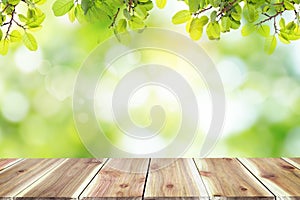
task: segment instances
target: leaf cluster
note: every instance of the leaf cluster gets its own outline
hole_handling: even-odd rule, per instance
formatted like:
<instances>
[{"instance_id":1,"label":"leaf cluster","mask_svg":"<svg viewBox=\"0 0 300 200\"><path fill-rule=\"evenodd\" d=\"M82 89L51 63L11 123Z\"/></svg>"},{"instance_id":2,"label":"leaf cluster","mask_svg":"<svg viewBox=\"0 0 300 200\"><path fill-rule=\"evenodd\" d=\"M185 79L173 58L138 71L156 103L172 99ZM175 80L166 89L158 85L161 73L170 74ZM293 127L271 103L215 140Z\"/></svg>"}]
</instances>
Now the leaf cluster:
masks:
<instances>
[{"instance_id":1,"label":"leaf cluster","mask_svg":"<svg viewBox=\"0 0 300 200\"><path fill-rule=\"evenodd\" d=\"M222 34L240 28L243 20L247 23L242 27L241 32L242 36L247 36L254 32L255 32L265 38L265 43L264 50L269 54L273 53L277 44L277 39L286 44L290 43L290 41L300 39L299 16L299 0L219 0L183 0L187 5L187 9L178 11L172 18L172 22L175 24L181 24L186 23L186 30L192 39L197 40L201 38L204 31L210 40L219 40ZM284 14L293 16L295 17L286 24Z\"/></svg>"},{"instance_id":2,"label":"leaf cluster","mask_svg":"<svg viewBox=\"0 0 300 200\"><path fill-rule=\"evenodd\" d=\"M274 52L278 40L288 45L291 41L300 39L299 17L300 5L300 0L178 0L185 2L186 8L175 13L171 20L175 24L185 24L187 32L193 40L200 40L204 32L210 40L219 40L223 34L241 28L241 35L247 36L253 33L257 33L265 39L265 51L270 54ZM68 15L71 22L76 20L80 23L92 23L99 22L107 24L114 32L118 38L120 33L126 32L128 29L140 31L146 27L146 21L153 7L153 0L56 0L52 7L55 16L59 16ZM41 25L45 18L45 14L40 10L39 5L43 4L46 0L0 0L0 54L6 54L10 43L22 41L27 48L31 50L37 50L37 43L34 37L30 32L40 29ZM163 9L166 5L168 0L155 0L157 7ZM25 7L26 13L19 13L18 7ZM293 19L289 18L293 15Z\"/></svg>"},{"instance_id":3,"label":"leaf cluster","mask_svg":"<svg viewBox=\"0 0 300 200\"><path fill-rule=\"evenodd\" d=\"M3 55L7 54L10 44L17 42L22 42L28 49L33 51L37 50L38 46L37 42L34 36L31 32L39 30L42 26L43 21L44 21L46 16L39 7L47 0L2 0L0 3L0 54Z\"/></svg>"},{"instance_id":4,"label":"leaf cluster","mask_svg":"<svg viewBox=\"0 0 300 200\"><path fill-rule=\"evenodd\" d=\"M127 31L127 27L133 30L143 30L146 26L145 21L149 15L149 11L153 8L153 4L151 0L83 0L79 1L67 0L57 0L53 5L52 10L56 16L60 16L68 14L70 20L73 22L76 20L81 23L92 23L100 21L103 23L109 24L109 28L113 29L115 34L118 36L118 34Z\"/></svg>"}]
</instances>

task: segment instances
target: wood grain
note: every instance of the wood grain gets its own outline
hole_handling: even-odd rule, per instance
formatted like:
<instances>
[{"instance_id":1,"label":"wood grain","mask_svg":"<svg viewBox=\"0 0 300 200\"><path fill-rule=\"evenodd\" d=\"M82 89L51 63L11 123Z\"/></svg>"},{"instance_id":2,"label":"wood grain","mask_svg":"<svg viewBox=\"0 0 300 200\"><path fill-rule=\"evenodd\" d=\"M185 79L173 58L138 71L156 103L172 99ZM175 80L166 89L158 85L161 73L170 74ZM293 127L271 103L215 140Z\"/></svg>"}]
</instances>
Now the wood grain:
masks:
<instances>
[{"instance_id":1,"label":"wood grain","mask_svg":"<svg viewBox=\"0 0 300 200\"><path fill-rule=\"evenodd\" d=\"M283 199L300 199L300 170L288 163L282 159L278 158L250 158L248 159L242 158L238 159L260 180L274 195L275 193L276 198Z\"/></svg>"},{"instance_id":2,"label":"wood grain","mask_svg":"<svg viewBox=\"0 0 300 200\"><path fill-rule=\"evenodd\" d=\"M201 199L208 199L208 196L202 181L195 165L192 159L151 159L149 172L146 184L146 188L144 196L147 200L154 199Z\"/></svg>"},{"instance_id":3,"label":"wood grain","mask_svg":"<svg viewBox=\"0 0 300 200\"><path fill-rule=\"evenodd\" d=\"M95 178L81 196L80 199L99 199L103 200L107 199L111 200L116 199L123 199L121 200L130 199L142 199L145 181L148 167L149 159L110 159L100 171Z\"/></svg>"},{"instance_id":4,"label":"wood grain","mask_svg":"<svg viewBox=\"0 0 300 200\"><path fill-rule=\"evenodd\" d=\"M22 159L0 159L0 171L16 163Z\"/></svg>"},{"instance_id":5,"label":"wood grain","mask_svg":"<svg viewBox=\"0 0 300 200\"><path fill-rule=\"evenodd\" d=\"M88 184L100 169L103 164L104 160L102 159L93 159L68 159L58 167L18 195L17 194L17 199L30 199L34 198L38 199L42 198L61 199L77 199L81 193Z\"/></svg>"},{"instance_id":6,"label":"wood grain","mask_svg":"<svg viewBox=\"0 0 300 200\"><path fill-rule=\"evenodd\" d=\"M299 169L300 169L300 158L283 158L285 161L293 165Z\"/></svg>"},{"instance_id":7,"label":"wood grain","mask_svg":"<svg viewBox=\"0 0 300 200\"><path fill-rule=\"evenodd\" d=\"M30 185L40 178L50 170L64 161L61 159L26 159L16 164L11 167L5 169L0 172L0 199L9 199L13 197Z\"/></svg>"},{"instance_id":8,"label":"wood grain","mask_svg":"<svg viewBox=\"0 0 300 200\"><path fill-rule=\"evenodd\" d=\"M235 159L231 158L216 159L212 158L206 159L195 159L195 162L200 173L203 181L211 198L219 197L225 199L239 198L244 199L258 198L271 199L276 199L255 177L241 164Z\"/></svg>"}]
</instances>

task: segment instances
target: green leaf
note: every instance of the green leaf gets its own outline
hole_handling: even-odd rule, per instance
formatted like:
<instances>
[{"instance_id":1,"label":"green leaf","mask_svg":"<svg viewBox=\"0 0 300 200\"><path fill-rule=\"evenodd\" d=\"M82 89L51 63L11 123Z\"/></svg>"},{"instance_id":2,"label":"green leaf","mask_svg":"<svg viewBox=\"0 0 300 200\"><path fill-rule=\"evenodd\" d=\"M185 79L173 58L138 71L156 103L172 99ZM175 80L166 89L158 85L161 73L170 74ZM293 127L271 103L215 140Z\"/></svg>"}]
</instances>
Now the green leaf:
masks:
<instances>
[{"instance_id":1,"label":"green leaf","mask_svg":"<svg viewBox=\"0 0 300 200\"><path fill-rule=\"evenodd\" d=\"M264 49L266 53L271 54L273 53L275 49L277 44L277 40L275 36L270 36L266 38L265 41Z\"/></svg>"},{"instance_id":2,"label":"green leaf","mask_svg":"<svg viewBox=\"0 0 300 200\"><path fill-rule=\"evenodd\" d=\"M200 18L200 22L202 26L204 26L208 23L209 19L208 17L204 15L205 16L201 16Z\"/></svg>"},{"instance_id":3,"label":"green leaf","mask_svg":"<svg viewBox=\"0 0 300 200\"><path fill-rule=\"evenodd\" d=\"M28 19L27 18L27 17L22 14L19 14L18 16L20 21L24 23L26 23Z\"/></svg>"},{"instance_id":4,"label":"green leaf","mask_svg":"<svg viewBox=\"0 0 300 200\"><path fill-rule=\"evenodd\" d=\"M2 30L0 28L0 42L2 40L3 34Z\"/></svg>"},{"instance_id":5,"label":"green leaf","mask_svg":"<svg viewBox=\"0 0 300 200\"><path fill-rule=\"evenodd\" d=\"M127 20L131 20L131 15L127 9L128 8L124 8L123 10L123 14L126 19L127 17Z\"/></svg>"},{"instance_id":6,"label":"green leaf","mask_svg":"<svg viewBox=\"0 0 300 200\"><path fill-rule=\"evenodd\" d=\"M217 7L221 4L221 0L209 0L210 4L214 7L216 8Z\"/></svg>"},{"instance_id":7,"label":"green leaf","mask_svg":"<svg viewBox=\"0 0 300 200\"><path fill-rule=\"evenodd\" d=\"M167 2L167 0L156 0L156 3L157 7L161 9L164 8Z\"/></svg>"},{"instance_id":8,"label":"green leaf","mask_svg":"<svg viewBox=\"0 0 300 200\"><path fill-rule=\"evenodd\" d=\"M144 8L148 11L152 10L153 9L153 5L152 1L147 1L149 2L139 4L139 6L143 7Z\"/></svg>"},{"instance_id":9,"label":"green leaf","mask_svg":"<svg viewBox=\"0 0 300 200\"><path fill-rule=\"evenodd\" d=\"M172 17L172 23L175 24L181 24L186 22L191 19L191 15L190 11L186 10L182 10L178 12Z\"/></svg>"},{"instance_id":10,"label":"green leaf","mask_svg":"<svg viewBox=\"0 0 300 200\"><path fill-rule=\"evenodd\" d=\"M92 0L82 0L81 3L82 11L83 9L84 13L85 15L91 7L95 5L94 4Z\"/></svg>"},{"instance_id":11,"label":"green leaf","mask_svg":"<svg viewBox=\"0 0 300 200\"><path fill-rule=\"evenodd\" d=\"M136 13L140 18L145 19L147 18L148 14L146 9L145 8L138 5L139 6L136 6L134 10L135 11L135 15Z\"/></svg>"},{"instance_id":12,"label":"green leaf","mask_svg":"<svg viewBox=\"0 0 300 200\"><path fill-rule=\"evenodd\" d=\"M189 20L186 24L185 29L186 27L186 32L189 33L190 31L190 27L192 20Z\"/></svg>"},{"instance_id":13,"label":"green leaf","mask_svg":"<svg viewBox=\"0 0 300 200\"><path fill-rule=\"evenodd\" d=\"M231 25L231 21L229 17L225 16L221 18L221 31L224 32L229 32L230 30Z\"/></svg>"},{"instance_id":14,"label":"green leaf","mask_svg":"<svg viewBox=\"0 0 300 200\"><path fill-rule=\"evenodd\" d=\"M17 30L13 30L10 34L10 41L13 42L20 42L22 40L22 36L20 32Z\"/></svg>"},{"instance_id":15,"label":"green leaf","mask_svg":"<svg viewBox=\"0 0 300 200\"><path fill-rule=\"evenodd\" d=\"M200 0L189 0L189 8L190 12L195 12L199 10L200 4Z\"/></svg>"},{"instance_id":16,"label":"green leaf","mask_svg":"<svg viewBox=\"0 0 300 200\"><path fill-rule=\"evenodd\" d=\"M5 39L3 40L1 40L0 43L0 54L2 55L6 55L8 53L9 41Z\"/></svg>"},{"instance_id":17,"label":"green leaf","mask_svg":"<svg viewBox=\"0 0 300 200\"><path fill-rule=\"evenodd\" d=\"M238 3L233 9L231 13L230 14L231 17L236 21L240 21L242 17L242 9L240 5Z\"/></svg>"},{"instance_id":18,"label":"green leaf","mask_svg":"<svg viewBox=\"0 0 300 200\"><path fill-rule=\"evenodd\" d=\"M289 44L290 42L288 38L287 38L285 34L279 34L278 37L281 42L285 44Z\"/></svg>"},{"instance_id":19,"label":"green leaf","mask_svg":"<svg viewBox=\"0 0 300 200\"><path fill-rule=\"evenodd\" d=\"M23 35L23 42L26 47L30 50L32 51L36 51L38 48L37 42L36 41L33 35L27 32Z\"/></svg>"},{"instance_id":20,"label":"green leaf","mask_svg":"<svg viewBox=\"0 0 300 200\"><path fill-rule=\"evenodd\" d=\"M6 15L2 15L0 12L0 25L2 25L6 20Z\"/></svg>"},{"instance_id":21,"label":"green leaf","mask_svg":"<svg viewBox=\"0 0 300 200\"><path fill-rule=\"evenodd\" d=\"M259 14L254 5L248 3L248 4L245 5L243 11L244 16L247 21L251 23L255 22L259 17Z\"/></svg>"},{"instance_id":22,"label":"green leaf","mask_svg":"<svg viewBox=\"0 0 300 200\"><path fill-rule=\"evenodd\" d=\"M260 35L264 37L268 37L270 34L270 27L267 25L260 25L257 30L257 31Z\"/></svg>"},{"instance_id":23,"label":"green leaf","mask_svg":"<svg viewBox=\"0 0 300 200\"><path fill-rule=\"evenodd\" d=\"M75 13L75 7L73 7L68 13L69 20L72 22L74 22L76 18Z\"/></svg>"},{"instance_id":24,"label":"green leaf","mask_svg":"<svg viewBox=\"0 0 300 200\"><path fill-rule=\"evenodd\" d=\"M245 25L244 25L241 31L242 36L247 36L251 34L255 29L254 25L252 24L247 24Z\"/></svg>"},{"instance_id":25,"label":"green leaf","mask_svg":"<svg viewBox=\"0 0 300 200\"><path fill-rule=\"evenodd\" d=\"M287 0L285 0L284 3L284 7L288 10L295 10L294 4L290 2Z\"/></svg>"},{"instance_id":26,"label":"green leaf","mask_svg":"<svg viewBox=\"0 0 300 200\"><path fill-rule=\"evenodd\" d=\"M120 19L116 25L115 29L117 33L121 33L126 31L127 23L128 22L124 19Z\"/></svg>"},{"instance_id":27,"label":"green leaf","mask_svg":"<svg viewBox=\"0 0 300 200\"><path fill-rule=\"evenodd\" d=\"M34 28L40 26L45 19L46 16L45 15L40 9L36 8L33 11L34 14L32 15L35 17L29 18L28 19L26 25L30 28Z\"/></svg>"},{"instance_id":28,"label":"green leaf","mask_svg":"<svg viewBox=\"0 0 300 200\"><path fill-rule=\"evenodd\" d=\"M207 27L206 31L207 35L210 40L219 40L220 38L220 27L219 23L215 22L210 22Z\"/></svg>"},{"instance_id":29,"label":"green leaf","mask_svg":"<svg viewBox=\"0 0 300 200\"><path fill-rule=\"evenodd\" d=\"M35 18L35 13L34 9L30 9L30 7L27 11L27 17L28 19Z\"/></svg>"},{"instance_id":30,"label":"green leaf","mask_svg":"<svg viewBox=\"0 0 300 200\"><path fill-rule=\"evenodd\" d=\"M289 22L286 26L286 29L289 30L294 30L296 27L296 23L293 21Z\"/></svg>"},{"instance_id":31,"label":"green leaf","mask_svg":"<svg viewBox=\"0 0 300 200\"><path fill-rule=\"evenodd\" d=\"M84 14L84 11L83 11L81 6L79 5L78 4L75 8L75 16L79 23L85 23L86 21Z\"/></svg>"},{"instance_id":32,"label":"green leaf","mask_svg":"<svg viewBox=\"0 0 300 200\"><path fill-rule=\"evenodd\" d=\"M107 23L111 22L109 17L105 12L104 10L103 10L99 7L95 5L89 8L85 14L85 17L88 22L93 23L99 22L99 21L103 23Z\"/></svg>"},{"instance_id":33,"label":"green leaf","mask_svg":"<svg viewBox=\"0 0 300 200\"><path fill-rule=\"evenodd\" d=\"M231 28L234 29L239 29L239 28L241 24L241 22L240 21L236 21L231 19Z\"/></svg>"},{"instance_id":34,"label":"green leaf","mask_svg":"<svg viewBox=\"0 0 300 200\"><path fill-rule=\"evenodd\" d=\"M211 21L214 22L216 21L217 16L217 12L215 11L213 11L210 16Z\"/></svg>"},{"instance_id":35,"label":"green leaf","mask_svg":"<svg viewBox=\"0 0 300 200\"><path fill-rule=\"evenodd\" d=\"M194 18L191 22L189 30L190 36L193 40L198 40L202 37L203 31L203 27L205 23L205 22L202 18L202 20L198 18ZM208 19L207 20L208 22Z\"/></svg>"},{"instance_id":36,"label":"green leaf","mask_svg":"<svg viewBox=\"0 0 300 200\"><path fill-rule=\"evenodd\" d=\"M33 2L37 5L41 5L45 3L47 1L45 0L34 0Z\"/></svg>"},{"instance_id":37,"label":"green leaf","mask_svg":"<svg viewBox=\"0 0 300 200\"><path fill-rule=\"evenodd\" d=\"M20 3L21 0L8 0L8 3L12 5L16 5Z\"/></svg>"},{"instance_id":38,"label":"green leaf","mask_svg":"<svg viewBox=\"0 0 300 200\"><path fill-rule=\"evenodd\" d=\"M145 27L144 21L139 18L135 16L132 16L131 20L129 22L128 20L129 27L133 30L142 29L146 28Z\"/></svg>"},{"instance_id":39,"label":"green leaf","mask_svg":"<svg viewBox=\"0 0 300 200\"><path fill-rule=\"evenodd\" d=\"M62 16L64 15L70 11L74 5L74 4L73 0L56 0L53 5L52 8L53 11L55 16Z\"/></svg>"},{"instance_id":40,"label":"green leaf","mask_svg":"<svg viewBox=\"0 0 300 200\"><path fill-rule=\"evenodd\" d=\"M281 18L279 22L280 27L281 29L285 29L285 19L283 18Z\"/></svg>"}]
</instances>

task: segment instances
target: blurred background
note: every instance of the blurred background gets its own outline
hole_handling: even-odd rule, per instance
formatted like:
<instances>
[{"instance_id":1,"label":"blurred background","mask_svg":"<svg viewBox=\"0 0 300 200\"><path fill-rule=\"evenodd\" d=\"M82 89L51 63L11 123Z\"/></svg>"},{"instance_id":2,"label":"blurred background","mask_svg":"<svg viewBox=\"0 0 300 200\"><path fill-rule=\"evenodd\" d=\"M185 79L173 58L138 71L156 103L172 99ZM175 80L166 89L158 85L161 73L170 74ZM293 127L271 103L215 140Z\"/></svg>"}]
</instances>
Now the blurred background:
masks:
<instances>
[{"instance_id":1,"label":"blurred background","mask_svg":"<svg viewBox=\"0 0 300 200\"><path fill-rule=\"evenodd\" d=\"M69 22L68 17L55 18L50 9L53 2L49 0L43 7L47 17L42 30L36 33L40 49L36 52L31 52L22 46L14 46L6 56L0 58L0 157L89 157L93 156L85 149L78 136L73 118L72 103L73 86L80 66L90 53L99 43L112 35L106 24L97 24L81 25ZM227 102L226 119L222 136L209 157L235 156L262 157L300 156L300 59L298 51L300 47L300 42L295 42L289 45L279 45L274 54L270 56L264 53L263 48L264 41L258 36L254 34L248 37L242 37L239 30L222 37L221 41L208 41L205 36L197 43L204 48L215 64L220 74L225 87ZM163 10L153 9L147 26L162 27L177 31L185 34L185 27L172 25L170 17L185 5L179 2L170 4ZM115 127L113 121L106 123L107 135L114 135ZM135 111L143 113L141 109Z\"/></svg>"}]
</instances>

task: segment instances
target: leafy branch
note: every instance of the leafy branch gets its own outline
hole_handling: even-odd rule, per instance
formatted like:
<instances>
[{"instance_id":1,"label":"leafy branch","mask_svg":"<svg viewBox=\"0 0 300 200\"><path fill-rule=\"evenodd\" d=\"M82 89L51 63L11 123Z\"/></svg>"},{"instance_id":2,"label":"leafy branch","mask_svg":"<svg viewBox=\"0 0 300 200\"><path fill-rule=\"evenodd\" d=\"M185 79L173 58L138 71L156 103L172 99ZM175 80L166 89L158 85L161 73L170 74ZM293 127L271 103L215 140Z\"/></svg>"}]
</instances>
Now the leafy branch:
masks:
<instances>
[{"instance_id":1,"label":"leafy branch","mask_svg":"<svg viewBox=\"0 0 300 200\"><path fill-rule=\"evenodd\" d=\"M242 18L246 19L246 23L241 30L243 36L249 35L253 32L256 32L260 35L265 38L265 51L270 54L274 52L277 44L277 38L282 42L286 44L290 43L290 41L300 39L299 18L299 12L298 12L300 1L298 0L267 0L263 1L249 0L233 0L229 1L225 0L185 0L188 9L179 11L173 16L172 21L175 24L179 24L186 23L186 29L192 39L199 40L202 36L204 29L206 29L206 34L210 40L219 40L222 33L230 32L231 30L240 29ZM282 15L289 12L295 15L295 18L286 25L284 16ZM273 24L269 22L273 20ZM276 20L280 17L280 20ZM271 32L273 30L273 35Z\"/></svg>"},{"instance_id":2,"label":"leafy branch","mask_svg":"<svg viewBox=\"0 0 300 200\"><path fill-rule=\"evenodd\" d=\"M40 29L41 25L45 18L45 14L37 7L45 2L45 0L2 0L0 3L0 54L4 55L7 54L9 47L11 43L19 42L23 42L28 49L33 51L37 50L38 46L36 41L34 37L29 31ZM25 6L27 10L26 15L21 13L17 13L17 7Z\"/></svg>"},{"instance_id":3,"label":"leafy branch","mask_svg":"<svg viewBox=\"0 0 300 200\"><path fill-rule=\"evenodd\" d=\"M171 20L175 24L185 24L187 32L193 40L197 40L201 39L204 32L210 40L219 40L223 34L239 29L244 21L245 22L241 29L241 34L245 36L256 33L265 38L265 51L270 54L274 52L278 40L286 44L290 43L291 41L300 39L299 16L300 0L177 0L185 2L186 8L175 13ZM115 34L119 39L119 34L132 30L140 31L146 27L146 23L154 4L154 0L56 0L52 7L55 16L59 16L68 15L71 22L77 21L81 23L92 23L101 22L106 24ZM47 0L0 0L0 54L7 54L9 43L22 41L27 48L31 50L37 50L37 43L34 37L29 31L39 29L45 18L44 13L37 7L42 4ZM168 0L155 0L156 6L162 10L166 5ZM27 8L27 14L16 13L17 8L22 4ZM294 19L290 20L289 15L295 15ZM169 3L177 3L174 1L169 1Z\"/></svg>"}]
</instances>

